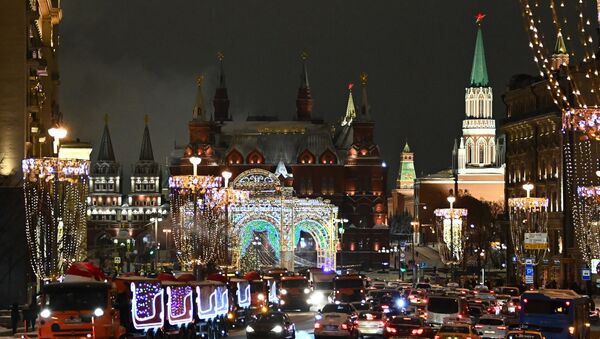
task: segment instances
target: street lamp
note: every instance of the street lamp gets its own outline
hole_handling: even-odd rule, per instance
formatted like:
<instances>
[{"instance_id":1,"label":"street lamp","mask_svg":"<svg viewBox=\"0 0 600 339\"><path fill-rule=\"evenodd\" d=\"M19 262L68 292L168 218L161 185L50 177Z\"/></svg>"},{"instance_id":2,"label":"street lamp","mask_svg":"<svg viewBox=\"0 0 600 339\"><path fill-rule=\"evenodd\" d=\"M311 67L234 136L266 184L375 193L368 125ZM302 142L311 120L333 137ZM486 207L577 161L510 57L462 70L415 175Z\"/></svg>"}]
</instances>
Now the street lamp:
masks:
<instances>
[{"instance_id":1,"label":"street lamp","mask_svg":"<svg viewBox=\"0 0 600 339\"><path fill-rule=\"evenodd\" d=\"M172 231L171 229L162 229L163 233L165 233L165 249L167 253L168 259L170 262L169 245L169 236Z\"/></svg>"},{"instance_id":2,"label":"street lamp","mask_svg":"<svg viewBox=\"0 0 600 339\"><path fill-rule=\"evenodd\" d=\"M259 265L261 261L260 262L259 255L259 249L262 244L259 237L257 236L255 236L253 241L252 242L253 247L254 247L257 259L257 264ZM255 268L258 270L260 267Z\"/></svg>"},{"instance_id":3,"label":"street lamp","mask_svg":"<svg viewBox=\"0 0 600 339\"><path fill-rule=\"evenodd\" d=\"M193 175L196 176L197 176L197 167L201 162L201 158L193 156L189 158L190 163L193 165Z\"/></svg>"},{"instance_id":4,"label":"street lamp","mask_svg":"<svg viewBox=\"0 0 600 339\"><path fill-rule=\"evenodd\" d=\"M412 244L411 242L412 251L413 271L413 282L417 282L418 268L415 258L415 239L416 231L420 223L416 220L412 220L411 222L412 238L411 236Z\"/></svg>"},{"instance_id":5,"label":"street lamp","mask_svg":"<svg viewBox=\"0 0 600 339\"><path fill-rule=\"evenodd\" d=\"M337 218L333 220L335 221L333 222L340 223L341 223L341 225L338 229L340 236L340 265L338 266L342 267L343 262L342 258L343 252L343 234L345 233L344 224L345 222L346 224L349 220L345 218Z\"/></svg>"},{"instance_id":6,"label":"street lamp","mask_svg":"<svg viewBox=\"0 0 600 339\"><path fill-rule=\"evenodd\" d=\"M162 221L163 220L160 214L158 213L154 213L150 219L150 221L154 223L154 234L155 244L157 252L158 252L159 245L158 238L158 222ZM158 253L157 253L153 262L153 263L155 265L155 269L158 265Z\"/></svg>"},{"instance_id":7,"label":"street lamp","mask_svg":"<svg viewBox=\"0 0 600 339\"><path fill-rule=\"evenodd\" d=\"M60 143L60 139L65 138L67 134L67 130L56 123L53 127L48 130L48 134L54 139L53 144L53 150L54 154L58 154L58 147Z\"/></svg>"},{"instance_id":8,"label":"street lamp","mask_svg":"<svg viewBox=\"0 0 600 339\"><path fill-rule=\"evenodd\" d=\"M227 188L228 186L229 180L232 176L232 172L228 171L223 171L222 174L222 176L225 180L224 187Z\"/></svg>"}]
</instances>

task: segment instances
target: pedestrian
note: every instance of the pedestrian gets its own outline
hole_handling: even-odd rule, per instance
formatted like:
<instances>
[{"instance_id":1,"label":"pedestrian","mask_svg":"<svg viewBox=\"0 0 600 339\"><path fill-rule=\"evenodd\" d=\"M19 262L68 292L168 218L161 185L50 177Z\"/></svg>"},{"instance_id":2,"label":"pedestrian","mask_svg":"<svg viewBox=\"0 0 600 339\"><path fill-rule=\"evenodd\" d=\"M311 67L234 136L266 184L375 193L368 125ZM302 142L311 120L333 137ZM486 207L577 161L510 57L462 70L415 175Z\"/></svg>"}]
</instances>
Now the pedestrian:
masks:
<instances>
[{"instance_id":1,"label":"pedestrian","mask_svg":"<svg viewBox=\"0 0 600 339\"><path fill-rule=\"evenodd\" d=\"M36 322L38 315L38 306L35 297L32 301L29 306L29 316L30 314L29 323L33 332L35 330Z\"/></svg>"},{"instance_id":2,"label":"pedestrian","mask_svg":"<svg viewBox=\"0 0 600 339\"><path fill-rule=\"evenodd\" d=\"M11 320L12 330L12 334L15 335L17 331L17 327L18 323L20 320L20 316L19 307L17 303L13 303L11 307Z\"/></svg>"}]
</instances>

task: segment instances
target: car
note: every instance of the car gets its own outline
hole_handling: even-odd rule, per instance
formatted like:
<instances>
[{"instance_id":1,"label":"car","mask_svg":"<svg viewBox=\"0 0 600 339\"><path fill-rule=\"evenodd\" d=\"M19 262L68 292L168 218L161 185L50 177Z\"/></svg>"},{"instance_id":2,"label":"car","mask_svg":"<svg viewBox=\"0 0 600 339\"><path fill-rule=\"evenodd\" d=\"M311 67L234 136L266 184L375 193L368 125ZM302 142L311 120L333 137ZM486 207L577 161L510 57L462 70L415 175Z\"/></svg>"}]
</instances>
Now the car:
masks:
<instances>
[{"instance_id":1,"label":"car","mask_svg":"<svg viewBox=\"0 0 600 339\"><path fill-rule=\"evenodd\" d=\"M543 339L545 338L543 334L539 331L530 329L515 329L508 331L508 332L505 338L508 339Z\"/></svg>"},{"instance_id":2,"label":"car","mask_svg":"<svg viewBox=\"0 0 600 339\"><path fill-rule=\"evenodd\" d=\"M410 337L425 338L433 338L434 334L434 330L432 327L425 323L424 319L417 317L406 317L398 316L388 320L385 325L384 338L406 338Z\"/></svg>"},{"instance_id":3,"label":"car","mask_svg":"<svg viewBox=\"0 0 600 339\"><path fill-rule=\"evenodd\" d=\"M383 281L373 281L371 284L372 287L376 289L382 289L386 288L386 283Z\"/></svg>"},{"instance_id":4,"label":"car","mask_svg":"<svg viewBox=\"0 0 600 339\"><path fill-rule=\"evenodd\" d=\"M414 287L417 289L428 291L431 289L432 285L430 283L420 282L418 283L416 283Z\"/></svg>"},{"instance_id":5,"label":"car","mask_svg":"<svg viewBox=\"0 0 600 339\"><path fill-rule=\"evenodd\" d=\"M258 315L256 319L248 324L246 328L246 336L248 339L261 338L295 338L295 326L288 316L288 315L282 312L270 311L266 313Z\"/></svg>"},{"instance_id":6,"label":"car","mask_svg":"<svg viewBox=\"0 0 600 339\"><path fill-rule=\"evenodd\" d=\"M354 319L356 321L356 311L352 305L348 303L331 303L325 305L318 313L315 317L314 331L315 339L330 337L352 337L355 333Z\"/></svg>"},{"instance_id":7,"label":"car","mask_svg":"<svg viewBox=\"0 0 600 339\"><path fill-rule=\"evenodd\" d=\"M520 303L520 298L518 297L512 297L508 302L503 305L502 309L502 313L508 315L515 315L517 314Z\"/></svg>"},{"instance_id":8,"label":"car","mask_svg":"<svg viewBox=\"0 0 600 339\"><path fill-rule=\"evenodd\" d=\"M507 325L504 319L499 317L486 315L479 318L479 319L475 325L475 328L482 338L504 338L507 333Z\"/></svg>"},{"instance_id":9,"label":"car","mask_svg":"<svg viewBox=\"0 0 600 339\"><path fill-rule=\"evenodd\" d=\"M357 318L354 322L357 335L359 339L369 336L376 336L380 337L383 335L385 326L384 315L382 312L364 311L359 313Z\"/></svg>"},{"instance_id":10,"label":"car","mask_svg":"<svg viewBox=\"0 0 600 339\"><path fill-rule=\"evenodd\" d=\"M501 294L506 294L511 296L516 297L520 296L520 291L518 287L514 287L502 286L495 289L496 293Z\"/></svg>"},{"instance_id":11,"label":"car","mask_svg":"<svg viewBox=\"0 0 600 339\"><path fill-rule=\"evenodd\" d=\"M357 311L367 311L371 309L371 305L365 302L352 302L351 304L355 309Z\"/></svg>"},{"instance_id":12,"label":"car","mask_svg":"<svg viewBox=\"0 0 600 339\"><path fill-rule=\"evenodd\" d=\"M470 318L475 322L477 322L480 318L481 317L485 315L486 313L482 306L480 305L469 305L469 309L468 313Z\"/></svg>"},{"instance_id":13,"label":"car","mask_svg":"<svg viewBox=\"0 0 600 339\"><path fill-rule=\"evenodd\" d=\"M423 305L427 304L428 299L424 291L416 289L413 289L408 296L408 300L411 305Z\"/></svg>"},{"instance_id":14,"label":"car","mask_svg":"<svg viewBox=\"0 0 600 339\"><path fill-rule=\"evenodd\" d=\"M462 323L449 323L441 326L441 327L437 333L434 337L434 339L482 339L471 325Z\"/></svg>"}]
</instances>

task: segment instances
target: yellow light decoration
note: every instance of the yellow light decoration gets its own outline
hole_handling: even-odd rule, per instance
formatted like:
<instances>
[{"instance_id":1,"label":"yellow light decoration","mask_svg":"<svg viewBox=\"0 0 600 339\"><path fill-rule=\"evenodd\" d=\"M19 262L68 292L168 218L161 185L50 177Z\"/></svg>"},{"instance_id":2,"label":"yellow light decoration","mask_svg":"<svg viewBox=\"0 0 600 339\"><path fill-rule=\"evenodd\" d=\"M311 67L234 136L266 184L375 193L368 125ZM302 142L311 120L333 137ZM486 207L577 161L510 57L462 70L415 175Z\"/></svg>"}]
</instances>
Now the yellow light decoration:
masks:
<instances>
[{"instance_id":1,"label":"yellow light decoration","mask_svg":"<svg viewBox=\"0 0 600 339\"><path fill-rule=\"evenodd\" d=\"M81 160L49 158L23 160L22 165L24 176L24 191L26 218L26 234L32 267L37 277L42 280L56 280L63 274L72 262L83 260L87 254L86 245L86 200L88 193L88 178L90 162L86 160Z\"/></svg>"},{"instance_id":2,"label":"yellow light decoration","mask_svg":"<svg viewBox=\"0 0 600 339\"><path fill-rule=\"evenodd\" d=\"M457 208L445 208L443 209L437 209L433 212L438 218L436 234L438 239L439 250L442 261L445 264L460 264L463 258L464 242L463 236L465 233L465 227L464 222L468 214L467 209Z\"/></svg>"}]
</instances>

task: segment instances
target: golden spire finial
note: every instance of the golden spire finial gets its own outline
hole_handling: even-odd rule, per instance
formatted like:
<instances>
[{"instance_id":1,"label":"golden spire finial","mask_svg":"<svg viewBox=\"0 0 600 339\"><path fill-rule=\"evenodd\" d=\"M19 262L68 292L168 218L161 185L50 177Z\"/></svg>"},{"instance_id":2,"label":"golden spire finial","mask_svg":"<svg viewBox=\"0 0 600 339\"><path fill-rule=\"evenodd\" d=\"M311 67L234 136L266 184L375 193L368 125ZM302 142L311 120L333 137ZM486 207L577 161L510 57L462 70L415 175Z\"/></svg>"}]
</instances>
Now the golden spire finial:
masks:
<instances>
[{"instance_id":1,"label":"golden spire finial","mask_svg":"<svg viewBox=\"0 0 600 339\"><path fill-rule=\"evenodd\" d=\"M108 124L109 118L108 114L106 114L104 115L104 119L103 119L106 126Z\"/></svg>"},{"instance_id":2,"label":"golden spire finial","mask_svg":"<svg viewBox=\"0 0 600 339\"><path fill-rule=\"evenodd\" d=\"M218 51L220 52L217 52L217 57L219 61L223 61L224 59L224 53L222 51Z\"/></svg>"},{"instance_id":3,"label":"golden spire finial","mask_svg":"<svg viewBox=\"0 0 600 339\"><path fill-rule=\"evenodd\" d=\"M149 121L149 116L146 114L144 117L144 121L147 126Z\"/></svg>"},{"instance_id":4,"label":"golden spire finial","mask_svg":"<svg viewBox=\"0 0 600 339\"><path fill-rule=\"evenodd\" d=\"M301 52L300 56L301 60L306 61L308 58L309 55L305 50Z\"/></svg>"},{"instance_id":5,"label":"golden spire finial","mask_svg":"<svg viewBox=\"0 0 600 339\"><path fill-rule=\"evenodd\" d=\"M368 74L366 72L362 72L360 75L360 79L362 86L366 86L368 81Z\"/></svg>"},{"instance_id":6,"label":"golden spire finial","mask_svg":"<svg viewBox=\"0 0 600 339\"><path fill-rule=\"evenodd\" d=\"M199 87L202 86L204 79L204 77L201 73L197 78L197 84Z\"/></svg>"}]
</instances>

